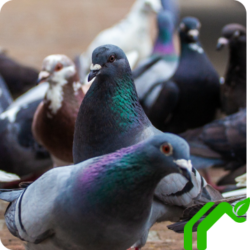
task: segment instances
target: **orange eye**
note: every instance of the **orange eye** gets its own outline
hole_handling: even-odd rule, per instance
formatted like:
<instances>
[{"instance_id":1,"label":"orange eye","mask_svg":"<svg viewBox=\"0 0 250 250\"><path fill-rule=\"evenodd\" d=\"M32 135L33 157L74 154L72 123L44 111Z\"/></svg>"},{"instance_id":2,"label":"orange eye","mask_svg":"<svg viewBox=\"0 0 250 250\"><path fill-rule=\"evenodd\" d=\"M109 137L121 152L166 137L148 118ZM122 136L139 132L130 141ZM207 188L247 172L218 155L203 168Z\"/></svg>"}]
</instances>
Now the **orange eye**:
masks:
<instances>
[{"instance_id":1,"label":"orange eye","mask_svg":"<svg viewBox=\"0 0 250 250\"><path fill-rule=\"evenodd\" d=\"M108 62L113 63L115 60L115 56L113 55L111 55L108 60Z\"/></svg>"},{"instance_id":2,"label":"orange eye","mask_svg":"<svg viewBox=\"0 0 250 250\"><path fill-rule=\"evenodd\" d=\"M172 146L168 143L165 144L164 144L161 146L161 150L164 154L168 156L171 155L172 155L173 151L173 150Z\"/></svg>"},{"instance_id":3,"label":"orange eye","mask_svg":"<svg viewBox=\"0 0 250 250\"><path fill-rule=\"evenodd\" d=\"M60 63L58 63L55 68L55 71L60 71L63 67L64 66Z\"/></svg>"}]
</instances>

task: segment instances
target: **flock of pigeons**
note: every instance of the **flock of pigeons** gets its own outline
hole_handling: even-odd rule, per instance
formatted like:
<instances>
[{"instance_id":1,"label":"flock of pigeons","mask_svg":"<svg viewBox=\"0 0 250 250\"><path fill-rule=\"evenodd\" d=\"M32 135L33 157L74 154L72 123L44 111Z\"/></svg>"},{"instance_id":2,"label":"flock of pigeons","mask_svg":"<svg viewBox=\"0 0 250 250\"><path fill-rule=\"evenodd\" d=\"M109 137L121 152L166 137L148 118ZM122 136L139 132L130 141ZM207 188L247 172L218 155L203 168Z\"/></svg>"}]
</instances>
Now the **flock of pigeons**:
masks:
<instances>
[{"instance_id":1,"label":"flock of pigeons","mask_svg":"<svg viewBox=\"0 0 250 250\"><path fill-rule=\"evenodd\" d=\"M137 0L127 17L115 26L100 33L87 50L73 61L65 55L50 55L44 59L41 72L18 64L2 52L0 56L0 160L1 199L10 203L5 214L5 220L10 233L24 241L28 250L83 250L125 250L131 247L139 249L145 245L150 228L154 223L164 221L178 222L168 227L177 232L182 232L186 221L208 201L234 201L243 197L233 195L239 192L231 192L227 200L219 191L232 190L245 186L246 158L246 28L238 24L229 24L224 27L217 46L218 50L228 44L229 50L229 60L225 76L220 78L206 54L199 40L201 24L195 17L186 17L179 22L179 10L176 0ZM212 166L218 166L230 171L217 184L211 181L208 170ZM150 19L153 13L157 13L157 37L152 49L150 31ZM176 41L180 42L180 53L176 52Z\"/></svg>"}]
</instances>

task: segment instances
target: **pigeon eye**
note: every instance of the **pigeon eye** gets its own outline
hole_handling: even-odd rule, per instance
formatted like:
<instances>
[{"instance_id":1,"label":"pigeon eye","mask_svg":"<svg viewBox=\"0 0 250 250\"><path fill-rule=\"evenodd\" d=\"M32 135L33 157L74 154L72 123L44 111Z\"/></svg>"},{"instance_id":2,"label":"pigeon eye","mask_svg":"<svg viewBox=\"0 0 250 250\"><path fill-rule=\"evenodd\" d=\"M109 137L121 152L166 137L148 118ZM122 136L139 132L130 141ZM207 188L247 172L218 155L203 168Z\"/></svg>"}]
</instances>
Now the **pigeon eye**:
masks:
<instances>
[{"instance_id":1,"label":"pigeon eye","mask_svg":"<svg viewBox=\"0 0 250 250\"><path fill-rule=\"evenodd\" d=\"M108 60L108 62L113 63L115 60L115 56L113 55L111 55Z\"/></svg>"},{"instance_id":2,"label":"pigeon eye","mask_svg":"<svg viewBox=\"0 0 250 250\"><path fill-rule=\"evenodd\" d=\"M167 144L163 144L161 147L161 149L162 153L163 153L168 156L172 155L173 151L173 150L172 146L168 143Z\"/></svg>"},{"instance_id":3,"label":"pigeon eye","mask_svg":"<svg viewBox=\"0 0 250 250\"><path fill-rule=\"evenodd\" d=\"M60 71L63 67L64 66L60 63L58 63L55 68L55 71Z\"/></svg>"}]
</instances>

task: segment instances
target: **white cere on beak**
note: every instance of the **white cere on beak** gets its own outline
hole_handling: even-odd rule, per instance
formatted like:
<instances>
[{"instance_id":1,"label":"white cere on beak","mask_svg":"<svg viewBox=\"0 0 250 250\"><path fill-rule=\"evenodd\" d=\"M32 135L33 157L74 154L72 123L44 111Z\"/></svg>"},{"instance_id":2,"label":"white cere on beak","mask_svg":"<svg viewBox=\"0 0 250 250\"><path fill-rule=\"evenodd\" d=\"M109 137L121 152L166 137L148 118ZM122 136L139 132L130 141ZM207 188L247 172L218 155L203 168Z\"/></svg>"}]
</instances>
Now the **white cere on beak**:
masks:
<instances>
[{"instance_id":1,"label":"white cere on beak","mask_svg":"<svg viewBox=\"0 0 250 250\"><path fill-rule=\"evenodd\" d=\"M188 33L188 35L192 37L196 37L199 36L199 31L196 29L192 29L194 30L189 30Z\"/></svg>"},{"instance_id":2,"label":"white cere on beak","mask_svg":"<svg viewBox=\"0 0 250 250\"><path fill-rule=\"evenodd\" d=\"M103 67L102 66L98 64L92 65L94 64L91 64L90 69L90 70L94 71L99 70Z\"/></svg>"},{"instance_id":3,"label":"white cere on beak","mask_svg":"<svg viewBox=\"0 0 250 250\"><path fill-rule=\"evenodd\" d=\"M223 37L222 37L218 39L218 43L222 45L227 45L229 43L228 39L227 39Z\"/></svg>"},{"instance_id":4,"label":"white cere on beak","mask_svg":"<svg viewBox=\"0 0 250 250\"><path fill-rule=\"evenodd\" d=\"M178 165L180 167L186 169L190 172L192 171L192 165L191 160L179 159L181 160L174 160L174 163Z\"/></svg>"},{"instance_id":5,"label":"white cere on beak","mask_svg":"<svg viewBox=\"0 0 250 250\"><path fill-rule=\"evenodd\" d=\"M46 71L41 71L39 74L38 80L39 79L41 79L46 78L50 76L50 73Z\"/></svg>"}]
</instances>

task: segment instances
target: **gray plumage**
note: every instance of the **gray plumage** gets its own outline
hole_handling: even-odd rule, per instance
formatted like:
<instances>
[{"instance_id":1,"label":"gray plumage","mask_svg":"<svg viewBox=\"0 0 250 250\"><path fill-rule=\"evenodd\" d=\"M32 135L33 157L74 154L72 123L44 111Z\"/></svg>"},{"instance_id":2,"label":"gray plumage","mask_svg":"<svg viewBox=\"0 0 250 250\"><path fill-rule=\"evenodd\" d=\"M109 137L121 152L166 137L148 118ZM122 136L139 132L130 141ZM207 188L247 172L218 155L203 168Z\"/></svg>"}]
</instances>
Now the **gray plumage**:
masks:
<instances>
[{"instance_id":1,"label":"gray plumage","mask_svg":"<svg viewBox=\"0 0 250 250\"><path fill-rule=\"evenodd\" d=\"M1 190L0 198L11 203L5 214L6 224L12 234L27 242L27 250L107 250L123 250L129 248L142 234L147 228L148 220L151 210L155 187L164 176L181 176L184 180L190 178L190 170L179 164L177 160L184 159L189 160L189 148L186 142L179 137L171 134L158 135L143 142L120 150L114 153L91 159L73 166L56 168L47 172L33 183L22 190ZM166 145L173 149L167 153L163 150ZM155 202L154 210L160 212ZM173 216L178 217L174 211Z\"/></svg>"}]
</instances>

